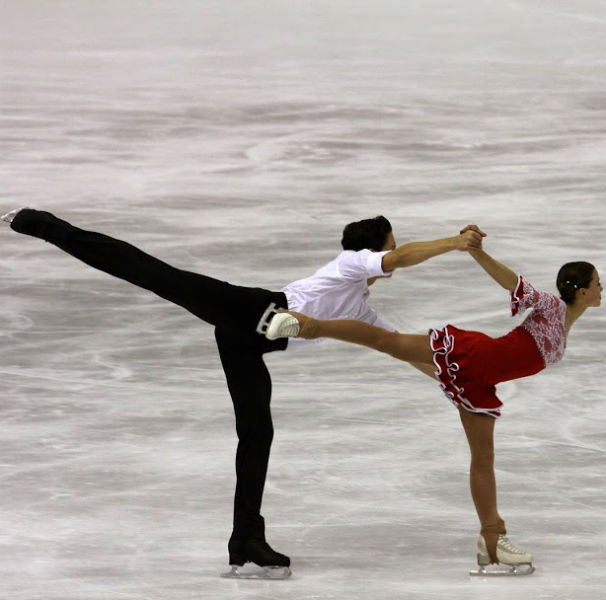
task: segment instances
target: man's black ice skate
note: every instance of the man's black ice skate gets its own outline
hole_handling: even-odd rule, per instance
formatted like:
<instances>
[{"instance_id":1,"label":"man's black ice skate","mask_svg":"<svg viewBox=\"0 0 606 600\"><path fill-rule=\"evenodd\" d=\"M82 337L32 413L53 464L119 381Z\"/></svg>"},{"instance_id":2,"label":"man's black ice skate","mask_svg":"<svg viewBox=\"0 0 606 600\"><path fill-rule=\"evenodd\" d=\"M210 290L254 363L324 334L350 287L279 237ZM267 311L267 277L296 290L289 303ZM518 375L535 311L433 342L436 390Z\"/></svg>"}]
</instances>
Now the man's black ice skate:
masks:
<instances>
[{"instance_id":1,"label":"man's black ice skate","mask_svg":"<svg viewBox=\"0 0 606 600\"><path fill-rule=\"evenodd\" d=\"M230 566L231 570L221 576L227 578L250 579L287 579L291 574L289 557L273 550L266 541L257 539L243 540L232 539L229 543Z\"/></svg>"},{"instance_id":2,"label":"man's black ice skate","mask_svg":"<svg viewBox=\"0 0 606 600\"><path fill-rule=\"evenodd\" d=\"M232 538L230 539L228 544L229 558L229 564L233 566L243 566L247 562L246 545L246 541Z\"/></svg>"}]
</instances>

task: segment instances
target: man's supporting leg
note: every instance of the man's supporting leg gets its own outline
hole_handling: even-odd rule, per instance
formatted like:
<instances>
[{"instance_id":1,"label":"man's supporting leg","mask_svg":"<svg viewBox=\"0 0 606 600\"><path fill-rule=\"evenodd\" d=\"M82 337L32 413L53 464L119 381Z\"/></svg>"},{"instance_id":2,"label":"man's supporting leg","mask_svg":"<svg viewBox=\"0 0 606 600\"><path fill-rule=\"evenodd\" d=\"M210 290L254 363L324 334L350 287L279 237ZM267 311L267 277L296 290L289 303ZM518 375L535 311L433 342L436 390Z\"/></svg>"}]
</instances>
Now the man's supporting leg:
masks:
<instances>
[{"instance_id":1,"label":"man's supporting leg","mask_svg":"<svg viewBox=\"0 0 606 600\"><path fill-rule=\"evenodd\" d=\"M234 504L234 526L229 546L231 564L242 564L248 560L262 565L289 566L289 558L274 551L266 544L264 520L260 513L273 433L273 426L270 407L272 386L271 378L263 359L263 351L284 349L284 344L270 343L260 336L252 337L239 336L216 328L215 334L223 367L232 399L236 418L236 427L239 440L236 459L236 472L237 480Z\"/></svg>"}]
</instances>

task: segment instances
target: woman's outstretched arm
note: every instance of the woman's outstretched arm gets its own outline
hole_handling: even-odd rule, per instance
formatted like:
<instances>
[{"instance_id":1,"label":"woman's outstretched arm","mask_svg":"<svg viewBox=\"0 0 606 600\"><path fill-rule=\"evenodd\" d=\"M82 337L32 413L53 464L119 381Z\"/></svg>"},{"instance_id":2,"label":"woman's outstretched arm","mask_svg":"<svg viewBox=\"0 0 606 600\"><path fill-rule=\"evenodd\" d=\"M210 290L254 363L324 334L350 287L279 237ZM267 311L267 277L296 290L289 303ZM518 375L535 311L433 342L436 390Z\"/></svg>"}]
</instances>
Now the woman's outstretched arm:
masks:
<instances>
[{"instance_id":1,"label":"woman's outstretched arm","mask_svg":"<svg viewBox=\"0 0 606 600\"><path fill-rule=\"evenodd\" d=\"M480 266L500 285L504 288L510 291L514 290L518 281L518 275L506 266L495 259L485 252L481 246L473 248L473 247L468 248L469 252ZM467 231L474 231L480 234L484 237L486 235L475 225L468 225L465 229L461 230L461 234ZM480 242L483 240L480 237Z\"/></svg>"},{"instance_id":2,"label":"woman's outstretched arm","mask_svg":"<svg viewBox=\"0 0 606 600\"><path fill-rule=\"evenodd\" d=\"M475 250L470 252L470 253L476 261L492 278L504 288L510 291L514 290L518 281L518 275L506 266L493 258L483 250Z\"/></svg>"}]
</instances>

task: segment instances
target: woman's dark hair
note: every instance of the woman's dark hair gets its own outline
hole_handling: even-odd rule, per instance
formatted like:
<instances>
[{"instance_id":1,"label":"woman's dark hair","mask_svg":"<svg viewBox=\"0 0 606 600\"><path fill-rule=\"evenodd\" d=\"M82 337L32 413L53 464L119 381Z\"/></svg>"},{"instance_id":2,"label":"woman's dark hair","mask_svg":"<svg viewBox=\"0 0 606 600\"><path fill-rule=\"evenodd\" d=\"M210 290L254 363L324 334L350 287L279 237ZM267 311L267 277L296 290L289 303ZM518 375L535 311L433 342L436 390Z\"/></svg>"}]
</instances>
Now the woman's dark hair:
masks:
<instances>
[{"instance_id":1,"label":"woman's dark hair","mask_svg":"<svg viewBox=\"0 0 606 600\"><path fill-rule=\"evenodd\" d=\"M362 220L348 224L344 229L341 243L344 250L351 250L358 251L364 249L381 250L384 246L387 239L387 235L393 230L390 223L384 216L378 216L374 218Z\"/></svg>"},{"instance_id":2,"label":"woman's dark hair","mask_svg":"<svg viewBox=\"0 0 606 600\"><path fill-rule=\"evenodd\" d=\"M583 288L588 288L590 284L595 268L592 264L582 261L565 263L560 269L557 276L556 284L562 300L567 304L571 304L575 299L577 290Z\"/></svg>"}]
</instances>

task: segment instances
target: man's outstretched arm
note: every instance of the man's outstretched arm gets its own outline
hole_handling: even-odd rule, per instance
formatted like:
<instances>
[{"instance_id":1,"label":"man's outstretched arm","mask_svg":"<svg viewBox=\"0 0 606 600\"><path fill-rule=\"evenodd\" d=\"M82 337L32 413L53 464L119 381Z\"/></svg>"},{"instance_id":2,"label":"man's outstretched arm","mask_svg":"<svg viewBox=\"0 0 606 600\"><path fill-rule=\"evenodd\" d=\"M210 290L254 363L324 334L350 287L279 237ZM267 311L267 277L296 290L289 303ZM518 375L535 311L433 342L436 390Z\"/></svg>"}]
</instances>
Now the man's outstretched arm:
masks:
<instances>
[{"instance_id":1,"label":"man's outstretched arm","mask_svg":"<svg viewBox=\"0 0 606 600\"><path fill-rule=\"evenodd\" d=\"M385 255L382 260L383 272L389 272L399 268L413 266L431 258L454 250L467 251L480 250L482 246L482 240L486 235L477 225L467 225L458 235L431 241L413 242L402 245Z\"/></svg>"}]
</instances>

